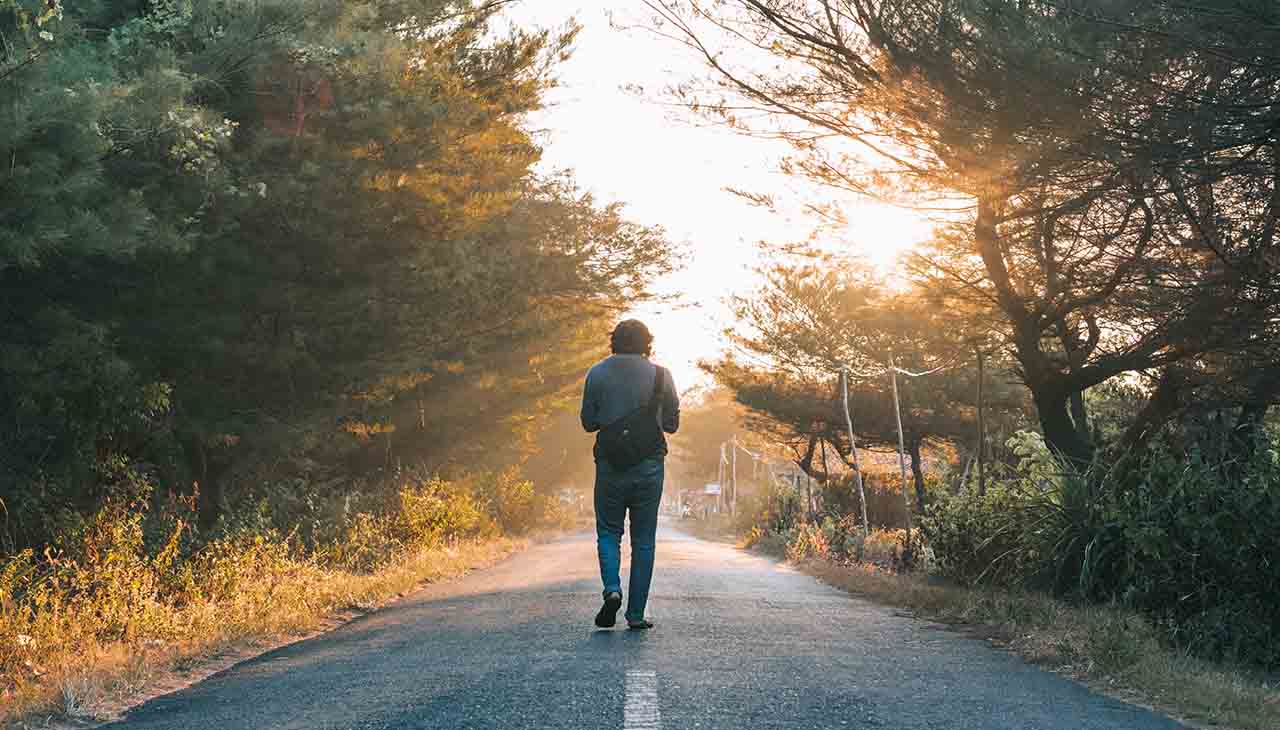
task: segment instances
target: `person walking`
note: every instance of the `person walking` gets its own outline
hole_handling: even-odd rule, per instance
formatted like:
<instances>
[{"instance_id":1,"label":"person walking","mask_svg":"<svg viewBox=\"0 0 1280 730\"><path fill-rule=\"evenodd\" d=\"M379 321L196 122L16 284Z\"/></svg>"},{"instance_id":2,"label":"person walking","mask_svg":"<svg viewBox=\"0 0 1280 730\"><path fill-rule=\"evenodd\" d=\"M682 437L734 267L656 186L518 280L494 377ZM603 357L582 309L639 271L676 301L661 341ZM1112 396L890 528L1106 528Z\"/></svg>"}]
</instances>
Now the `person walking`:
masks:
<instances>
[{"instance_id":1,"label":"person walking","mask_svg":"<svg viewBox=\"0 0 1280 730\"><path fill-rule=\"evenodd\" d=\"M669 371L651 362L653 336L642 322L633 319L620 322L610 334L612 355L593 366L587 374L581 410L581 423L587 432L597 434L593 451L596 465L594 496L598 554L603 588L603 604L594 621L597 627L608 628L616 625L616 615L623 601L620 578L621 546L626 515L630 513L631 541L631 568L625 617L629 629L648 629L654 626L646 617L646 606L654 567L658 511L662 495L667 447L665 435L677 432L679 425L679 396Z\"/></svg>"}]
</instances>

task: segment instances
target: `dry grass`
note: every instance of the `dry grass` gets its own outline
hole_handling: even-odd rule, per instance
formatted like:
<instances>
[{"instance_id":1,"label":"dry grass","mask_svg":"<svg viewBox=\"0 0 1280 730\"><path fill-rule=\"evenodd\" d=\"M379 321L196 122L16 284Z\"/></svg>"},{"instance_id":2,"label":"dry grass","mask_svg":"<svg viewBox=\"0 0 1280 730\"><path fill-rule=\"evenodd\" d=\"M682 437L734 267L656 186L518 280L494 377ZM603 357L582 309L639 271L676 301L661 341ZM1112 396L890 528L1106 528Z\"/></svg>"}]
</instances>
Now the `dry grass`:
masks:
<instances>
[{"instance_id":1,"label":"dry grass","mask_svg":"<svg viewBox=\"0 0 1280 730\"><path fill-rule=\"evenodd\" d=\"M413 474L386 484L369 509L351 508L346 499L329 519L313 519L309 540L283 533L259 512L233 515L220 537L201 543L190 526L195 504L146 498L108 503L76 525L40 556L31 549L0 559L0 724L45 726L51 718L107 718L147 692L177 689L175 671L204 668L213 655L220 661L243 658L290 637L306 636L352 612L366 610L427 582L452 577L511 553L525 543L500 536L570 526L568 518L549 497L537 494L530 483L509 472L451 482Z\"/></svg>"},{"instance_id":2,"label":"dry grass","mask_svg":"<svg viewBox=\"0 0 1280 730\"><path fill-rule=\"evenodd\" d=\"M180 605L154 605L147 619L164 628L163 632L139 631L130 639L102 643L91 625L72 636L64 635L75 627L49 618L49 631L62 631L57 641L40 641L49 634L38 626L25 629L36 635L24 634L25 665L31 670L28 680L7 688L0 711L0 727L43 727L58 719L92 719L109 717L175 670L187 669L212 656L246 651L280 642L282 638L303 636L333 621L335 612L370 609L427 583L453 577L495 562L521 548L526 542L502 538L462 540L448 546L424 549L409 553L380 570L364 574L299 561L263 562L273 569L255 572L251 579L238 576L236 590L208 601L193 601ZM14 637L4 636L0 640L6 647ZM79 620L92 623L93 617L83 616Z\"/></svg>"},{"instance_id":3,"label":"dry grass","mask_svg":"<svg viewBox=\"0 0 1280 730\"><path fill-rule=\"evenodd\" d=\"M799 564L802 569L824 582L870 600L910 609L919 617L966 627L1046 668L1080 680L1099 690L1138 704L1144 704L1185 720L1241 730L1274 730L1280 727L1280 692L1276 680L1242 669L1212 664L1178 652L1161 643L1147 620L1136 613L1110 606L1072 606L1044 595L957 587L938 583L923 575L895 575L873 565L845 565L813 557Z\"/></svg>"}]
</instances>

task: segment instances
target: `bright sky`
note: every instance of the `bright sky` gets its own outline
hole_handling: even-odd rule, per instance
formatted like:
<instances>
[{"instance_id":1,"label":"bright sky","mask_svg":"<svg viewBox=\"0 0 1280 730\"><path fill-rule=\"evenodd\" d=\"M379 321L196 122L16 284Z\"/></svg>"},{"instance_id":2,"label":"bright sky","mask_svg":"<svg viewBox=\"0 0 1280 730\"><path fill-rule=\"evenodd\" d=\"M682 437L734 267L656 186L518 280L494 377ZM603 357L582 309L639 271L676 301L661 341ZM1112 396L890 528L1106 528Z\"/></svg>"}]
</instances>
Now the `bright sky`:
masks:
<instances>
[{"instance_id":1,"label":"bright sky","mask_svg":"<svg viewBox=\"0 0 1280 730\"><path fill-rule=\"evenodd\" d=\"M682 390L706 379L696 368L697 360L715 356L724 346L722 331L734 323L725 299L751 290L758 281L753 269L763 263L756 242L763 240L778 243L805 240L815 223L755 208L725 190L725 186L795 198L803 188L775 170L787 150L781 143L745 137L661 103L666 85L703 74L701 63L680 46L640 30L613 27L642 25L646 11L638 0L528 0L511 8L509 18L522 26L561 27L572 16L583 25L573 58L560 69L561 87L550 96L550 108L532 121L544 134L546 169L572 168L580 184L603 202L622 201L631 220L664 227L673 241L687 245L687 266L658 284L660 293L681 295L678 303L646 306L634 313L654 331L656 359L671 368ZM918 215L869 201L850 211L852 224L844 237L850 253L860 252L886 267L900 250L926 237L930 227ZM643 87L644 95L622 89L628 84Z\"/></svg>"}]
</instances>

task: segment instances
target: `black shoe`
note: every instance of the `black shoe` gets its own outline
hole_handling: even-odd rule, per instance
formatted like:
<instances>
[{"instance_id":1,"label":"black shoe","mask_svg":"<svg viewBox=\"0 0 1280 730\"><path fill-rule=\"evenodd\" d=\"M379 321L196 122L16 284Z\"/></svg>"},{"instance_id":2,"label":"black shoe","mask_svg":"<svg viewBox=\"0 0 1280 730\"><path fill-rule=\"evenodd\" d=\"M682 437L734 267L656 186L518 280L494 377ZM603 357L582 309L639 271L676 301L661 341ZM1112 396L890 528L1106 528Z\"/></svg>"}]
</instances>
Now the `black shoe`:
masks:
<instances>
[{"instance_id":1,"label":"black shoe","mask_svg":"<svg viewBox=\"0 0 1280 730\"><path fill-rule=\"evenodd\" d=\"M613 627L616 623L616 613L620 609L622 602L622 595L618 592L610 592L604 595L604 602L602 607L595 618L595 626L602 628L608 628Z\"/></svg>"},{"instance_id":2,"label":"black shoe","mask_svg":"<svg viewBox=\"0 0 1280 730\"><path fill-rule=\"evenodd\" d=\"M627 622L629 630L645 630L654 628L654 624L646 619L636 621L628 620Z\"/></svg>"}]
</instances>

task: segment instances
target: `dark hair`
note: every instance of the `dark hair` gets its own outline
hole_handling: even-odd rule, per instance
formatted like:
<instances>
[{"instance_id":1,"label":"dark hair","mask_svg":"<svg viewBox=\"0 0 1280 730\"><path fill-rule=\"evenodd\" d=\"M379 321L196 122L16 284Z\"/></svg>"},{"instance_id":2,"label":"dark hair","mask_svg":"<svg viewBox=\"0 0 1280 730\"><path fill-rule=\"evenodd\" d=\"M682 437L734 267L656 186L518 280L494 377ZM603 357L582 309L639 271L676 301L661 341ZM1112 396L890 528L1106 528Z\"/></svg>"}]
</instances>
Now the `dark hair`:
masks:
<instances>
[{"instance_id":1,"label":"dark hair","mask_svg":"<svg viewBox=\"0 0 1280 730\"><path fill-rule=\"evenodd\" d=\"M611 333L611 349L614 354L638 354L646 356L651 355L651 346L653 338L645 324L639 320L631 319L620 322Z\"/></svg>"}]
</instances>

